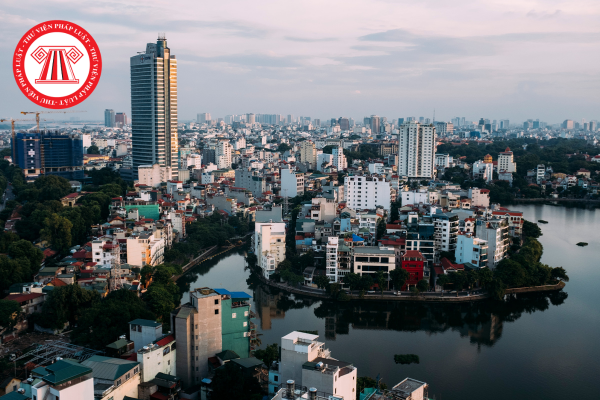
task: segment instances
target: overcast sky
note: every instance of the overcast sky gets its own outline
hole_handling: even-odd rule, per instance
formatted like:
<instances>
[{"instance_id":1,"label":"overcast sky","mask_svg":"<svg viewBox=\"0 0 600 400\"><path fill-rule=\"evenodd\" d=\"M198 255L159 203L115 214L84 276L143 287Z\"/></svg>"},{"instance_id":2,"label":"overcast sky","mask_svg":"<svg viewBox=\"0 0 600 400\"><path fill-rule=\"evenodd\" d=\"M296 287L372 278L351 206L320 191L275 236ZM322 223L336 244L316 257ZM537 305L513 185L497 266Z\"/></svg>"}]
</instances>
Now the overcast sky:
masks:
<instances>
[{"instance_id":1,"label":"overcast sky","mask_svg":"<svg viewBox=\"0 0 600 400\"><path fill-rule=\"evenodd\" d=\"M146 42L155 42L158 32L165 32L169 46L179 62L179 120L193 119L198 112L210 112L213 118L245 113L291 114L322 118L345 116L359 119L372 113L392 119L409 116L431 116L436 109L436 120L448 120L453 117L506 119L516 122L531 118L553 123L568 119L600 119L600 1L596 0L379 0L302 0L136 1L64 1L0 0L0 45L4 59L0 64L0 117L15 117L20 110L39 109L19 91L12 74L12 54L20 37L31 27L46 20L61 19L79 24L93 35L101 50L104 65L99 87L78 109L87 109L86 118L101 119L105 107L130 114L129 57L145 49Z\"/></svg>"}]
</instances>

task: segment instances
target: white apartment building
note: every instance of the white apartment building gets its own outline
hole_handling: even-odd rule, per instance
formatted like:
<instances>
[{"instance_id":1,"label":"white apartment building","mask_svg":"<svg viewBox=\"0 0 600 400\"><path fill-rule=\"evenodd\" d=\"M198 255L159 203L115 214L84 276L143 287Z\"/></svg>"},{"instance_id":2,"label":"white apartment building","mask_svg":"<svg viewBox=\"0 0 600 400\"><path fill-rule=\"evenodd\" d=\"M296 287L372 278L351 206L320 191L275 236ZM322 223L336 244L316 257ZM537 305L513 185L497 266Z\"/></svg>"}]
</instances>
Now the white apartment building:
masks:
<instances>
[{"instance_id":1,"label":"white apartment building","mask_svg":"<svg viewBox=\"0 0 600 400\"><path fill-rule=\"evenodd\" d=\"M434 223L434 237L436 250L444 252L454 251L456 244L459 226L459 216L452 213L439 213L435 214L432 214L432 219Z\"/></svg>"},{"instance_id":2,"label":"white apartment building","mask_svg":"<svg viewBox=\"0 0 600 400\"><path fill-rule=\"evenodd\" d=\"M354 209L374 209L380 206L389 212L391 199L391 182L382 177L374 176L350 176L345 178L344 185L344 197L347 203L347 207Z\"/></svg>"},{"instance_id":3,"label":"white apartment building","mask_svg":"<svg viewBox=\"0 0 600 400\"><path fill-rule=\"evenodd\" d=\"M112 265L113 261L115 257L115 251L114 247L119 246L118 243L113 244L112 239L106 238L100 238L100 239L92 241L92 261L100 265Z\"/></svg>"},{"instance_id":4,"label":"white apartment building","mask_svg":"<svg viewBox=\"0 0 600 400\"><path fill-rule=\"evenodd\" d=\"M541 164L538 164L536 168L536 183L540 186L545 179L545 165Z\"/></svg>"},{"instance_id":5,"label":"white apartment building","mask_svg":"<svg viewBox=\"0 0 600 400\"><path fill-rule=\"evenodd\" d=\"M203 157L199 154L188 154L182 161L182 168L184 169L188 169L190 168L195 169L201 169L202 163L201 164L202 158Z\"/></svg>"},{"instance_id":6,"label":"white apartment building","mask_svg":"<svg viewBox=\"0 0 600 400\"><path fill-rule=\"evenodd\" d=\"M162 183L172 179L173 174L171 167L162 167L158 164L154 164L152 165L140 165L138 168L138 179L137 183L153 187L158 187Z\"/></svg>"},{"instance_id":7,"label":"white apartment building","mask_svg":"<svg viewBox=\"0 0 600 400\"><path fill-rule=\"evenodd\" d=\"M427 191L403 191L399 193L402 206L409 205L417 205L421 203L424 204L431 204L430 199L430 193Z\"/></svg>"},{"instance_id":8,"label":"white apartment building","mask_svg":"<svg viewBox=\"0 0 600 400\"><path fill-rule=\"evenodd\" d=\"M477 219L475 227L475 236L480 239L487 241L488 245L488 268L493 269L497 266L497 264L505 258L509 248L508 223L505 219L495 219L487 221Z\"/></svg>"},{"instance_id":9,"label":"white apartment building","mask_svg":"<svg viewBox=\"0 0 600 400\"><path fill-rule=\"evenodd\" d=\"M329 350L324 348L324 343L317 340L319 336L295 331L281 338L281 360L275 369L269 370L269 394L278 393L283 384L288 384L309 388L314 388L319 392L330 394L329 399L341 398L351 400L356 399L357 369L350 363L331 358Z\"/></svg>"},{"instance_id":10,"label":"white apartment building","mask_svg":"<svg viewBox=\"0 0 600 400\"><path fill-rule=\"evenodd\" d=\"M317 156L317 170L323 172L327 166L332 165L333 157L331 154L321 153L320 152Z\"/></svg>"},{"instance_id":11,"label":"white apartment building","mask_svg":"<svg viewBox=\"0 0 600 400\"><path fill-rule=\"evenodd\" d=\"M340 147L334 148L332 150L332 165L336 167L338 171L343 171L341 170L347 169L347 161L345 156L343 153L343 149L340 145Z\"/></svg>"},{"instance_id":12,"label":"white apartment building","mask_svg":"<svg viewBox=\"0 0 600 400\"><path fill-rule=\"evenodd\" d=\"M326 247L326 276L329 278L330 282L338 282L338 255L339 237L328 237L328 241Z\"/></svg>"},{"instance_id":13,"label":"white apartment building","mask_svg":"<svg viewBox=\"0 0 600 400\"><path fill-rule=\"evenodd\" d=\"M487 241L477 238L471 233L466 233L462 234L459 234L457 238L457 243L455 251L455 259L458 264L470 263L477 268L487 267L488 264L487 259L488 245Z\"/></svg>"},{"instance_id":14,"label":"white apartment building","mask_svg":"<svg viewBox=\"0 0 600 400\"><path fill-rule=\"evenodd\" d=\"M94 385L94 379L92 379L92 368L77 363L77 362L59 359L49 366L36 368L38 372L34 373L36 383L31 386L31 392L33 399L56 399L67 400L94 399L95 390ZM23 395L23 399L29 398ZM39 372L45 369L44 373ZM20 398L16 396L12 398Z\"/></svg>"},{"instance_id":15,"label":"white apartment building","mask_svg":"<svg viewBox=\"0 0 600 400\"><path fill-rule=\"evenodd\" d=\"M300 161L304 163L308 163L311 169L316 169L316 149L315 144L311 141L306 140L300 143Z\"/></svg>"},{"instance_id":16,"label":"white apartment building","mask_svg":"<svg viewBox=\"0 0 600 400\"><path fill-rule=\"evenodd\" d=\"M126 238L127 259L127 263L133 266L143 267L144 265L154 266L162 264L164 261L165 239L160 236L160 232L152 233L145 232L138 235L133 235Z\"/></svg>"},{"instance_id":17,"label":"white apartment building","mask_svg":"<svg viewBox=\"0 0 600 400\"><path fill-rule=\"evenodd\" d=\"M493 180L493 164L484 162L484 161L479 160L474 162L472 166L472 174L474 179L483 179L488 183Z\"/></svg>"},{"instance_id":18,"label":"white apartment building","mask_svg":"<svg viewBox=\"0 0 600 400\"><path fill-rule=\"evenodd\" d=\"M354 247L353 262L353 272L359 275L367 274L371 274L373 275L379 271L382 271L387 274L396 268L396 255L393 247L361 246L357 247Z\"/></svg>"},{"instance_id":19,"label":"white apartment building","mask_svg":"<svg viewBox=\"0 0 600 400\"><path fill-rule=\"evenodd\" d=\"M498 173L502 172L513 173L517 171L517 167L514 161L513 153L508 146L505 150L505 152L499 153L498 158Z\"/></svg>"},{"instance_id":20,"label":"white apartment building","mask_svg":"<svg viewBox=\"0 0 600 400\"><path fill-rule=\"evenodd\" d=\"M434 166L436 147L436 132L435 128L432 124L427 125L414 122L409 122L399 126L398 161L398 174L402 176L407 176L410 178L432 178L434 175Z\"/></svg>"},{"instance_id":21,"label":"white apartment building","mask_svg":"<svg viewBox=\"0 0 600 400\"><path fill-rule=\"evenodd\" d=\"M272 223L256 223L253 239L254 245L254 252L257 257L257 266L262 270L264 277L268 279L270 275L274 273L276 268L285 258L285 223Z\"/></svg>"},{"instance_id":22,"label":"white apartment building","mask_svg":"<svg viewBox=\"0 0 600 400\"><path fill-rule=\"evenodd\" d=\"M380 217L376 214L360 214L358 215L359 221L359 229L366 228L368 229L370 234L374 235L376 234L377 226L378 221Z\"/></svg>"},{"instance_id":23,"label":"white apartment building","mask_svg":"<svg viewBox=\"0 0 600 400\"><path fill-rule=\"evenodd\" d=\"M304 193L304 174L287 169L280 169L281 187L281 195L285 197L295 197Z\"/></svg>"},{"instance_id":24,"label":"white apartment building","mask_svg":"<svg viewBox=\"0 0 600 400\"><path fill-rule=\"evenodd\" d=\"M468 196L471 200L471 207L483 207L487 208L490 204L489 193L489 189L469 188Z\"/></svg>"},{"instance_id":25,"label":"white apartment building","mask_svg":"<svg viewBox=\"0 0 600 400\"><path fill-rule=\"evenodd\" d=\"M231 168L232 162L232 152L233 148L228 139L220 139L217 144L216 148L216 152L215 156L218 169L226 169Z\"/></svg>"}]
</instances>

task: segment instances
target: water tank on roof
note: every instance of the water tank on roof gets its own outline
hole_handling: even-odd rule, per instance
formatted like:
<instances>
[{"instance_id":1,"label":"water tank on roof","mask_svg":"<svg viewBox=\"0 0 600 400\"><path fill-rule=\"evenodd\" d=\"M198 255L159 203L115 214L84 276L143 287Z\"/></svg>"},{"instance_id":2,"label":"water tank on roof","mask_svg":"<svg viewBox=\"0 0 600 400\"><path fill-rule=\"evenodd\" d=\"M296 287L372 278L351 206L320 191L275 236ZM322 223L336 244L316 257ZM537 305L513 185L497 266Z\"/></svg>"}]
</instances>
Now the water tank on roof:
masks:
<instances>
[{"instance_id":1,"label":"water tank on roof","mask_svg":"<svg viewBox=\"0 0 600 400\"><path fill-rule=\"evenodd\" d=\"M323 362L318 362L316 365L316 366L318 369L322 369L324 365Z\"/></svg>"},{"instance_id":2,"label":"water tank on roof","mask_svg":"<svg viewBox=\"0 0 600 400\"><path fill-rule=\"evenodd\" d=\"M143 346L143 350L146 351L150 350L151 349L147 346Z\"/></svg>"}]
</instances>

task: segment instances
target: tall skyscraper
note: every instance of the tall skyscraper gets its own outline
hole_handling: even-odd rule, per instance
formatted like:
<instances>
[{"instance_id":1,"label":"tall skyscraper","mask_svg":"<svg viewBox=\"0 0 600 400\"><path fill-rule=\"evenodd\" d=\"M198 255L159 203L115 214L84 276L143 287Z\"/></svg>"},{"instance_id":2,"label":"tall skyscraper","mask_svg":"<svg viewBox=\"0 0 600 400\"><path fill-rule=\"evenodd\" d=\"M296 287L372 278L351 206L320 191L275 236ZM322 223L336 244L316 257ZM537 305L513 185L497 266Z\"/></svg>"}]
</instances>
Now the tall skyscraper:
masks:
<instances>
[{"instance_id":1,"label":"tall skyscraper","mask_svg":"<svg viewBox=\"0 0 600 400\"><path fill-rule=\"evenodd\" d=\"M115 114L114 110L110 109L106 109L105 112L105 126L108 127L115 127Z\"/></svg>"},{"instance_id":2,"label":"tall skyscraper","mask_svg":"<svg viewBox=\"0 0 600 400\"><path fill-rule=\"evenodd\" d=\"M249 114L246 114L246 122L249 124L254 124L256 122L255 119L255 114L251 113L247 113Z\"/></svg>"},{"instance_id":3,"label":"tall skyscraper","mask_svg":"<svg viewBox=\"0 0 600 400\"><path fill-rule=\"evenodd\" d=\"M338 120L339 125L341 130L346 131L350 129L350 123L348 118L344 117L340 117Z\"/></svg>"},{"instance_id":4,"label":"tall skyscraper","mask_svg":"<svg viewBox=\"0 0 600 400\"><path fill-rule=\"evenodd\" d=\"M380 131L380 117L376 116L377 115L372 115L370 118L370 125L372 134L378 134Z\"/></svg>"},{"instance_id":5,"label":"tall skyscraper","mask_svg":"<svg viewBox=\"0 0 600 400\"><path fill-rule=\"evenodd\" d=\"M128 121L127 116L125 113L121 112L115 114L115 125L118 127L122 127L126 125L127 125Z\"/></svg>"},{"instance_id":6,"label":"tall skyscraper","mask_svg":"<svg viewBox=\"0 0 600 400\"><path fill-rule=\"evenodd\" d=\"M399 127L398 160L398 174L402 176L407 176L410 178L432 178L434 174L434 167L436 147L436 128L431 124L427 125L423 125L419 123L412 122L406 123Z\"/></svg>"},{"instance_id":7,"label":"tall skyscraper","mask_svg":"<svg viewBox=\"0 0 600 400\"><path fill-rule=\"evenodd\" d=\"M162 167L172 168L172 177L177 178L178 151L177 116L177 62L175 56L171 54L165 36L159 36L156 44L148 43L145 52L134 56L130 58L132 119L132 152L134 176L137 180L137 170L140 165L149 165L158 164Z\"/></svg>"}]
</instances>

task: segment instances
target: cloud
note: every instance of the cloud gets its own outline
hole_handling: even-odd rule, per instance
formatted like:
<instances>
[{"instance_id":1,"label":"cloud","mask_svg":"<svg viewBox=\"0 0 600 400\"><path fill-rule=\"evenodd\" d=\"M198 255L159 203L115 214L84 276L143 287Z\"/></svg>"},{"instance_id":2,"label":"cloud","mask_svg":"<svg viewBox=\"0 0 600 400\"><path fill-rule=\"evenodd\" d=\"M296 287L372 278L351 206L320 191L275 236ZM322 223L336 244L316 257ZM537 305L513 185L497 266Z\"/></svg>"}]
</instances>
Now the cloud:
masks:
<instances>
[{"instance_id":1,"label":"cloud","mask_svg":"<svg viewBox=\"0 0 600 400\"><path fill-rule=\"evenodd\" d=\"M285 40L296 42L316 43L317 42L329 42L339 40L335 38L308 38L289 36L284 36Z\"/></svg>"}]
</instances>

